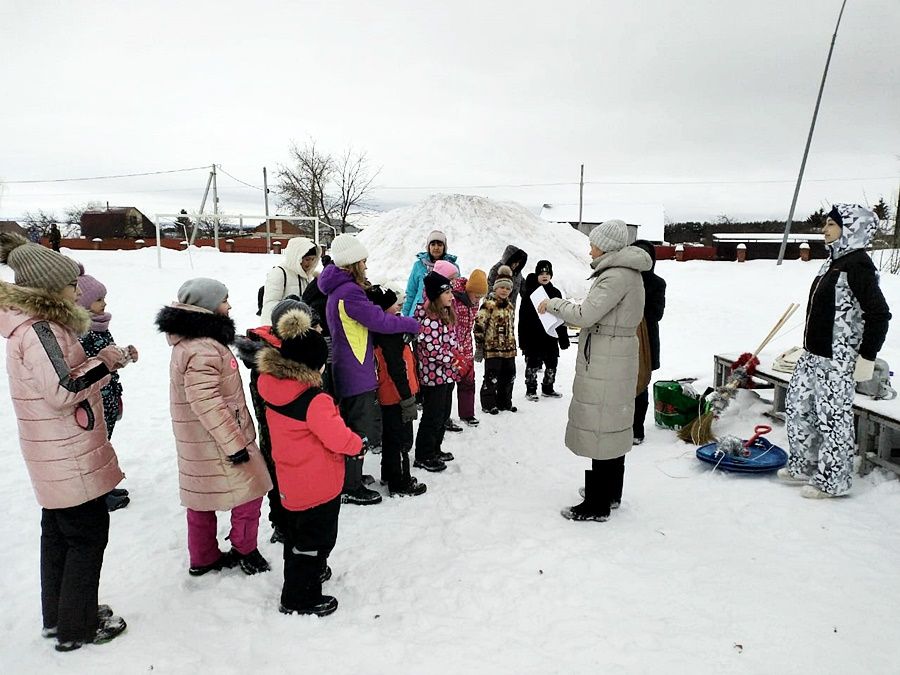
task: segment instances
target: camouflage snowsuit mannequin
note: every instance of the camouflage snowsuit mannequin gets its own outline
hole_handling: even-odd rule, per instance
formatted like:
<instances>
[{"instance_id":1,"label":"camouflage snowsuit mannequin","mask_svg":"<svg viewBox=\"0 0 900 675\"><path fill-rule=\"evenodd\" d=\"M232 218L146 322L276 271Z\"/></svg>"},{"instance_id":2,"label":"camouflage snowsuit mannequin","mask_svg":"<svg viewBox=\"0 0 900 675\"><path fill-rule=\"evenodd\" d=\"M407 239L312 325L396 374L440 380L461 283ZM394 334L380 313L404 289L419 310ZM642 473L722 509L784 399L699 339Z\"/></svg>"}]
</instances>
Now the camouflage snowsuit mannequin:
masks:
<instances>
[{"instance_id":1,"label":"camouflage snowsuit mannequin","mask_svg":"<svg viewBox=\"0 0 900 675\"><path fill-rule=\"evenodd\" d=\"M788 468L793 478L809 477L811 484L826 494L837 496L850 490L855 437L852 408L855 392L855 381L871 377L874 359L884 342L891 314L879 287L876 268L865 250L876 232L877 220L873 212L859 205L836 204L829 216L841 226L841 237L829 244L830 258L821 268L810 290L804 336L804 353L798 361L790 382L786 400L787 431L790 448Z\"/></svg>"}]
</instances>

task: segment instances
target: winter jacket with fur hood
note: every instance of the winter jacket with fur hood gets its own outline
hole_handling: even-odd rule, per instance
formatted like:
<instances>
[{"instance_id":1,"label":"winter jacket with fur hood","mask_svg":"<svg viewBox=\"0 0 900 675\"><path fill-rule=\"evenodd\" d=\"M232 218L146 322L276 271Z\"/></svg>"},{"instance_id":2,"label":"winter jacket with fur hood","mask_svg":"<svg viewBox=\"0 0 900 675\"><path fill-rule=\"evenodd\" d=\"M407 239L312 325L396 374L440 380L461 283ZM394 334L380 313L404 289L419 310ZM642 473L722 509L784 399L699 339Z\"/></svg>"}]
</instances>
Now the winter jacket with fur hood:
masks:
<instances>
[{"instance_id":1,"label":"winter jacket with fur hood","mask_svg":"<svg viewBox=\"0 0 900 675\"><path fill-rule=\"evenodd\" d=\"M636 333L643 316L645 293L640 273L651 268L651 257L640 248L628 246L618 251L606 253L593 261L592 285L586 298L580 305L563 299L549 299L546 309L570 324L583 328L579 341L574 384L565 439L566 446L576 455L602 460L624 456L632 447L634 400L637 385L639 344Z\"/></svg>"},{"instance_id":2,"label":"winter jacket with fur hood","mask_svg":"<svg viewBox=\"0 0 900 675\"><path fill-rule=\"evenodd\" d=\"M377 387L373 342L368 331L379 333L419 333L419 324L415 319L390 315L369 300L363 288L353 280L350 272L335 265L330 265L321 272L318 283L320 290L327 295L326 318L330 328L332 340L332 368L335 392L338 399L375 391Z\"/></svg>"},{"instance_id":3,"label":"winter jacket with fur hood","mask_svg":"<svg viewBox=\"0 0 900 675\"><path fill-rule=\"evenodd\" d=\"M505 249L499 261L493 265L488 274L488 282L489 296L493 291L493 286L498 274L499 268L504 265L509 266L513 271L513 288L509 298L512 303L516 304L523 282L523 277L522 272L526 265L528 257L527 252L514 245L508 245Z\"/></svg>"},{"instance_id":4,"label":"winter jacket with fur hood","mask_svg":"<svg viewBox=\"0 0 900 675\"><path fill-rule=\"evenodd\" d=\"M885 340L891 315L889 308L879 286L877 271L866 250L877 230L877 219L872 211L856 204L834 204L843 221L841 236L829 246L830 258L820 269L810 289L804 335L804 348L812 354L839 361L852 368L858 356L870 361L874 361Z\"/></svg>"},{"instance_id":5,"label":"winter jacket with fur hood","mask_svg":"<svg viewBox=\"0 0 900 675\"><path fill-rule=\"evenodd\" d=\"M355 456L361 451L362 439L347 427L331 397L326 393L313 389L321 386L321 375L302 364L284 357L273 347L262 347L257 356L257 364L260 374L257 385L260 396L266 403L266 420L268 424L279 492L283 506L290 511L306 510L325 503L337 497L342 492L345 470L345 456Z\"/></svg>"},{"instance_id":6,"label":"winter jacket with fur hood","mask_svg":"<svg viewBox=\"0 0 900 675\"><path fill-rule=\"evenodd\" d=\"M255 443L256 431L246 404L237 360L229 348L235 337L234 323L230 318L194 306L174 303L158 312L156 323L159 330L165 333L172 350L170 364L170 408L178 458L181 504L195 511L221 511L228 510L262 496L273 487L262 456ZM233 465L227 458L245 448L250 456L249 462Z\"/></svg>"},{"instance_id":7,"label":"winter jacket with fur hood","mask_svg":"<svg viewBox=\"0 0 900 675\"><path fill-rule=\"evenodd\" d=\"M55 509L77 506L107 493L123 479L116 455L107 438L100 389L109 382L111 369L118 366L120 355L114 346L91 358L87 358L77 336L88 331L91 319L87 311L46 291L0 282L0 334L7 338L6 361L10 392L18 424L21 449L38 503L44 508Z\"/></svg>"},{"instance_id":8,"label":"winter jacket with fur hood","mask_svg":"<svg viewBox=\"0 0 900 675\"><path fill-rule=\"evenodd\" d=\"M303 270L301 262L305 254L315 247L315 242L305 237L294 237L289 240L283 254L283 262L278 266L271 268L266 277L261 314L261 323L268 326L271 322L271 314L275 306L287 296L292 294L301 298L311 280L316 278L316 268L319 264L320 254L317 249L315 262L308 273Z\"/></svg>"}]
</instances>

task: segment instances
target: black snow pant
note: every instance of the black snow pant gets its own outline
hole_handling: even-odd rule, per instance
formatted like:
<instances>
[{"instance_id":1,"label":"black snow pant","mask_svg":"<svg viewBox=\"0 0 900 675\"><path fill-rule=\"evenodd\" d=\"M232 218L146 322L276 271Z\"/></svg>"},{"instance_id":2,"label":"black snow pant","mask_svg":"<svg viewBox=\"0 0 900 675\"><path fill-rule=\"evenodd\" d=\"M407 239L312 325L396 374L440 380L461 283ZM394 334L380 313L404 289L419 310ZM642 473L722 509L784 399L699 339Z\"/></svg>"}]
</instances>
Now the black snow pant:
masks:
<instances>
[{"instance_id":1,"label":"black snow pant","mask_svg":"<svg viewBox=\"0 0 900 675\"><path fill-rule=\"evenodd\" d=\"M286 512L282 504L278 485L275 465L272 455L272 450L269 430L266 415L266 406L258 391L258 385L259 373L255 370L251 372L249 387L251 395L251 399L257 419L258 436L257 440L258 446L266 464L273 486L267 495L269 507L268 519L273 527L281 528L281 522Z\"/></svg>"},{"instance_id":2,"label":"black snow pant","mask_svg":"<svg viewBox=\"0 0 900 675\"><path fill-rule=\"evenodd\" d=\"M526 394L537 394L537 376L541 368L545 366L544 374L542 384L542 392L549 394L554 390L555 381L559 358L557 354L549 352L547 353L532 353L526 354L526 369L525 374Z\"/></svg>"},{"instance_id":3,"label":"black snow pant","mask_svg":"<svg viewBox=\"0 0 900 675\"><path fill-rule=\"evenodd\" d=\"M422 396L423 408L416 437L415 448L415 458L419 461L426 461L433 458L440 451L446 429L446 423L452 404L452 385L448 384L430 386L422 386L420 392Z\"/></svg>"},{"instance_id":4,"label":"black snow pant","mask_svg":"<svg viewBox=\"0 0 900 675\"><path fill-rule=\"evenodd\" d=\"M608 504L617 504L621 502L624 477L625 455L617 458L606 460L592 460L592 470L597 478L597 484L600 489L599 499Z\"/></svg>"},{"instance_id":5,"label":"black snow pant","mask_svg":"<svg viewBox=\"0 0 900 675\"><path fill-rule=\"evenodd\" d=\"M381 406L382 422L381 480L389 485L390 489L403 487L409 482L410 474L410 466L409 453L413 445L413 422L403 422L400 404L393 405Z\"/></svg>"},{"instance_id":6,"label":"black snow pant","mask_svg":"<svg viewBox=\"0 0 900 675\"><path fill-rule=\"evenodd\" d=\"M43 509L41 523L41 590L43 623L45 628L57 627L58 642L91 641L98 627L98 589L104 553L108 540L110 519L105 500L105 495L77 506L59 509Z\"/></svg>"},{"instance_id":7,"label":"black snow pant","mask_svg":"<svg viewBox=\"0 0 900 675\"><path fill-rule=\"evenodd\" d=\"M512 395L516 372L515 357L505 358L493 357L485 359L485 365L483 383L480 391L481 407L486 411L496 408L500 410L509 410L512 406Z\"/></svg>"},{"instance_id":8,"label":"black snow pant","mask_svg":"<svg viewBox=\"0 0 900 675\"><path fill-rule=\"evenodd\" d=\"M635 396L633 426L633 437L642 440L645 436L644 422L649 405L649 388Z\"/></svg>"},{"instance_id":9,"label":"black snow pant","mask_svg":"<svg viewBox=\"0 0 900 675\"><path fill-rule=\"evenodd\" d=\"M284 581L281 598L282 607L292 610L303 610L321 602L322 594L321 575L326 567L328 557L335 546L338 530L338 522L341 503L339 496L330 501L303 511L287 511L284 520Z\"/></svg>"},{"instance_id":10,"label":"black snow pant","mask_svg":"<svg viewBox=\"0 0 900 675\"><path fill-rule=\"evenodd\" d=\"M377 400L376 391L370 391L354 396L343 398L339 405L341 415L346 425L357 434L367 439L369 447L376 447L382 444L382 425L381 408ZM356 492L362 485L363 465L364 457L360 454L356 456L347 456L343 493Z\"/></svg>"}]
</instances>

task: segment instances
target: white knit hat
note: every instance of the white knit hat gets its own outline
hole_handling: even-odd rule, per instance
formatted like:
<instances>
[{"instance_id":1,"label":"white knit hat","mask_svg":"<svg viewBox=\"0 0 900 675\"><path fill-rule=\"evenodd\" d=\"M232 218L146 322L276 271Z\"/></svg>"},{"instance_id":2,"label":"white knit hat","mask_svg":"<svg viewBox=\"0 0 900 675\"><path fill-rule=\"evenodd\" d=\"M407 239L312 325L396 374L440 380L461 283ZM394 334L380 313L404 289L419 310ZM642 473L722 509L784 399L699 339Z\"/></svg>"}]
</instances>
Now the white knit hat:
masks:
<instances>
[{"instance_id":1,"label":"white knit hat","mask_svg":"<svg viewBox=\"0 0 900 675\"><path fill-rule=\"evenodd\" d=\"M589 233L589 242L606 253L618 251L628 245L628 230L625 222L618 219L603 221Z\"/></svg>"},{"instance_id":2,"label":"white knit hat","mask_svg":"<svg viewBox=\"0 0 900 675\"><path fill-rule=\"evenodd\" d=\"M363 244L354 235L345 233L336 236L331 245L330 253L333 263L339 267L347 266L365 259L368 257L368 252Z\"/></svg>"}]
</instances>

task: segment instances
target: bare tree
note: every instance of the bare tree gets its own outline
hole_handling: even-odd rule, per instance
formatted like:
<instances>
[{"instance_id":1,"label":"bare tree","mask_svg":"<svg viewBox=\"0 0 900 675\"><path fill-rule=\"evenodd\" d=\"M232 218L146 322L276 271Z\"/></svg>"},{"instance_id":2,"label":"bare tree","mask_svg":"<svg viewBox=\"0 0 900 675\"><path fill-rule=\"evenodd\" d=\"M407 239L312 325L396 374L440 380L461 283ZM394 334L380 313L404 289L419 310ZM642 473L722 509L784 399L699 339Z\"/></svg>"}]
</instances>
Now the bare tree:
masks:
<instances>
[{"instance_id":1,"label":"bare tree","mask_svg":"<svg viewBox=\"0 0 900 675\"><path fill-rule=\"evenodd\" d=\"M278 168L276 189L279 206L288 209L294 215L317 217L344 233L347 219L363 203L379 171L371 171L366 153L348 149L337 159L319 149L314 140L309 140L302 148L293 143L290 150L291 164Z\"/></svg>"},{"instance_id":2,"label":"bare tree","mask_svg":"<svg viewBox=\"0 0 900 675\"><path fill-rule=\"evenodd\" d=\"M380 168L373 173L370 169L366 152L362 151L356 153L349 147L342 156L339 169L340 177L338 208L338 216L340 220L340 231L344 232L347 220L350 215L357 212L357 207L362 205L371 188L373 182L380 172Z\"/></svg>"},{"instance_id":3,"label":"bare tree","mask_svg":"<svg viewBox=\"0 0 900 675\"><path fill-rule=\"evenodd\" d=\"M41 238L47 236L53 224L58 224L59 220L53 212L48 212L41 209L36 212L27 211L24 215L23 220L30 237L33 241L37 241Z\"/></svg>"},{"instance_id":4,"label":"bare tree","mask_svg":"<svg viewBox=\"0 0 900 675\"><path fill-rule=\"evenodd\" d=\"M64 214L64 221L67 227L64 235L68 237L80 235L81 217L85 211L102 209L103 205L99 202L91 201L81 205L74 205L65 209Z\"/></svg>"}]
</instances>

